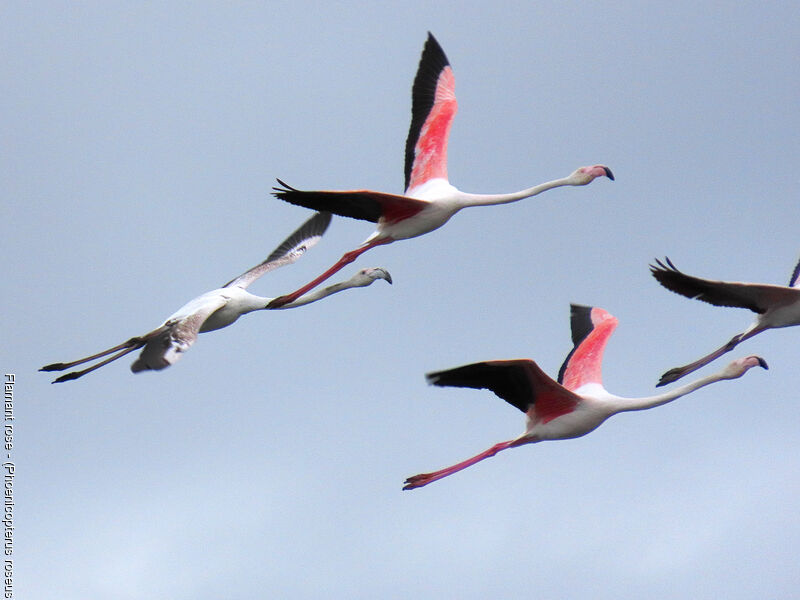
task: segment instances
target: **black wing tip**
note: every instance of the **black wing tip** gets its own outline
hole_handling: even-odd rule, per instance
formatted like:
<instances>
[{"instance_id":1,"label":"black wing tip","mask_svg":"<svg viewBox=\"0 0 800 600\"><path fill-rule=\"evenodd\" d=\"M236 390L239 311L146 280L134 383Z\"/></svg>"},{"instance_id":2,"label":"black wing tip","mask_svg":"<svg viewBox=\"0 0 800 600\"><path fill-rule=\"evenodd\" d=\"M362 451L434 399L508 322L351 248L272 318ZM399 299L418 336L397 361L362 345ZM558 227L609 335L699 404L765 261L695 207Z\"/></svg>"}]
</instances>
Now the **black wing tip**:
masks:
<instances>
[{"instance_id":1,"label":"black wing tip","mask_svg":"<svg viewBox=\"0 0 800 600\"><path fill-rule=\"evenodd\" d=\"M592 310L596 307L572 303L570 305L570 324L573 347L563 361L559 370L556 381L562 385L568 364L580 344L591 332L594 328L591 316Z\"/></svg>"},{"instance_id":2,"label":"black wing tip","mask_svg":"<svg viewBox=\"0 0 800 600\"><path fill-rule=\"evenodd\" d=\"M272 189L273 190L272 194L277 197L282 198L282 195L292 192L300 192L300 190L294 188L286 183L282 180L278 178L275 178L280 187L274 185Z\"/></svg>"},{"instance_id":3,"label":"black wing tip","mask_svg":"<svg viewBox=\"0 0 800 600\"><path fill-rule=\"evenodd\" d=\"M799 259L794 269L790 278L789 285L788 287L794 287L798 282L798 278L800 278L800 261Z\"/></svg>"},{"instance_id":4,"label":"black wing tip","mask_svg":"<svg viewBox=\"0 0 800 600\"><path fill-rule=\"evenodd\" d=\"M293 247L311 238L323 236L331 222L332 218L332 214L324 211L317 211L314 215L301 224L297 229L284 240L274 254L287 250L287 246Z\"/></svg>"},{"instance_id":5,"label":"black wing tip","mask_svg":"<svg viewBox=\"0 0 800 600\"><path fill-rule=\"evenodd\" d=\"M586 305L571 304L570 317L570 321L573 344L577 347L593 329L594 327L592 320L591 314L594 307Z\"/></svg>"},{"instance_id":6,"label":"black wing tip","mask_svg":"<svg viewBox=\"0 0 800 600\"><path fill-rule=\"evenodd\" d=\"M570 303L570 312L571 316L578 314L590 313L593 307L592 306L573 303Z\"/></svg>"},{"instance_id":7,"label":"black wing tip","mask_svg":"<svg viewBox=\"0 0 800 600\"><path fill-rule=\"evenodd\" d=\"M443 59L443 63L439 62L441 66L447 66L450 64L440 44L433 34L429 30L425 45L423 49L423 57L430 46L430 51L440 55L440 58Z\"/></svg>"},{"instance_id":8,"label":"black wing tip","mask_svg":"<svg viewBox=\"0 0 800 600\"><path fill-rule=\"evenodd\" d=\"M441 377L443 370L438 372L431 372L425 374L426 382L430 385L444 386L441 382Z\"/></svg>"},{"instance_id":9,"label":"black wing tip","mask_svg":"<svg viewBox=\"0 0 800 600\"><path fill-rule=\"evenodd\" d=\"M671 274L675 274L684 275L674 264L669 258L665 256L663 261L659 259L654 259L656 264L651 264L649 265L651 273L658 281L662 283L665 276L669 276Z\"/></svg>"},{"instance_id":10,"label":"black wing tip","mask_svg":"<svg viewBox=\"0 0 800 600\"><path fill-rule=\"evenodd\" d=\"M471 363L434 372L426 373L425 377L428 384L440 387L471 387L463 385L465 370L470 371L476 368L480 369L485 363Z\"/></svg>"},{"instance_id":11,"label":"black wing tip","mask_svg":"<svg viewBox=\"0 0 800 600\"><path fill-rule=\"evenodd\" d=\"M304 222L294 231L265 259L264 263L269 263L280 259L290 254L291 252L299 250L303 252L310 246L312 246L323 236L330 224L332 219L331 213L322 211L318 211L311 217ZM223 287L227 287L239 278L235 278L224 285Z\"/></svg>"},{"instance_id":12,"label":"black wing tip","mask_svg":"<svg viewBox=\"0 0 800 600\"><path fill-rule=\"evenodd\" d=\"M332 220L332 213L324 211L319 211L306 222L309 227L309 233L313 235L324 235Z\"/></svg>"}]
</instances>

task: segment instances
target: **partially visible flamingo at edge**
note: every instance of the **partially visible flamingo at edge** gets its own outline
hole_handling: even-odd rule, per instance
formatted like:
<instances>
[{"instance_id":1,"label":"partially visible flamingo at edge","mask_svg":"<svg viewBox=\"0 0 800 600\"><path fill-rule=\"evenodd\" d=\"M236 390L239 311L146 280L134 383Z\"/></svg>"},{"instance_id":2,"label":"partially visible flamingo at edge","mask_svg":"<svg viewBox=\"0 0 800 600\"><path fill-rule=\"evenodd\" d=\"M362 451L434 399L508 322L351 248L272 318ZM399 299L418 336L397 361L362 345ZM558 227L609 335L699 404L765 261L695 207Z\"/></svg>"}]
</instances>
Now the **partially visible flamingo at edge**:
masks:
<instances>
[{"instance_id":1,"label":"partially visible flamingo at edge","mask_svg":"<svg viewBox=\"0 0 800 600\"><path fill-rule=\"evenodd\" d=\"M672 368L663 374L656 386L660 386L671 383L704 366L733 349L740 343L766 330L800 325L800 260L795 266L787 286L753 283L710 280L688 275L680 271L666 256L664 261L656 260L657 265L650 265L652 276L663 286L671 291L689 298L703 301L716 306L746 308L758 314L755 321L742 332L734 336L720 348L697 360L684 366Z\"/></svg>"}]
</instances>

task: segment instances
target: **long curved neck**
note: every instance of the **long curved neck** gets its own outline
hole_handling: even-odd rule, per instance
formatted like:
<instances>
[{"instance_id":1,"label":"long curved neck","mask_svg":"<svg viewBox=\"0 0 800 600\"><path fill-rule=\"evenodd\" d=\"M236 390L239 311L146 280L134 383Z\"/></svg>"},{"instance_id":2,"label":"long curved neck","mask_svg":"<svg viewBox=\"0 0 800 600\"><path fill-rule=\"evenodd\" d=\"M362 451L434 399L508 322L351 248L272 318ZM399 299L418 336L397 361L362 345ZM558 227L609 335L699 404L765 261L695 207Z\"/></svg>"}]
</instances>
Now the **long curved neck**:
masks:
<instances>
[{"instance_id":1,"label":"long curved neck","mask_svg":"<svg viewBox=\"0 0 800 600\"><path fill-rule=\"evenodd\" d=\"M275 308L284 309L293 308L309 304L341 291L348 289L352 287L357 287L349 280L341 282L322 288L316 289L303 295L294 301ZM268 303L271 299L267 299Z\"/></svg>"},{"instance_id":2,"label":"long curved neck","mask_svg":"<svg viewBox=\"0 0 800 600\"><path fill-rule=\"evenodd\" d=\"M730 379L721 373L717 373L699 379L687 384L673 389L662 394L646 397L636 398L615 397L611 404L615 412L621 412L643 410L651 408L665 404L690 393L700 388L723 379Z\"/></svg>"},{"instance_id":3,"label":"long curved neck","mask_svg":"<svg viewBox=\"0 0 800 600\"><path fill-rule=\"evenodd\" d=\"M502 204L516 201L536 195L553 188L570 185L574 185L573 181L568 177L546 182L533 187L516 192L505 194L473 194L460 192L459 199L464 207L471 206L481 206Z\"/></svg>"}]
</instances>

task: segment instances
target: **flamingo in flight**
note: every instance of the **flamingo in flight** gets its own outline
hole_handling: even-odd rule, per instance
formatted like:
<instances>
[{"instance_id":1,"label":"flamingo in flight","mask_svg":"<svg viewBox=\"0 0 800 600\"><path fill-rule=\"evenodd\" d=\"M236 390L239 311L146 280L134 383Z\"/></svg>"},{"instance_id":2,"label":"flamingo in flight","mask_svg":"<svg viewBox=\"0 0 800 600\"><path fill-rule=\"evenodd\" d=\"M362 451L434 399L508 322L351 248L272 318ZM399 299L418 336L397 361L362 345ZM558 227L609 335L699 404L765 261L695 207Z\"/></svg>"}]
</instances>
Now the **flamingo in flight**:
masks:
<instances>
[{"instance_id":1,"label":"flamingo in flight","mask_svg":"<svg viewBox=\"0 0 800 600\"><path fill-rule=\"evenodd\" d=\"M113 355L86 369L70 372L55 379L52 383L62 382L76 379L143 347L143 351L130 367L134 373L147 370L161 370L175 363L194 343L199 333L216 330L234 323L241 315L257 310L264 310L271 299L254 295L246 291L247 287L264 274L276 268L293 263L318 242L330 223L331 217L330 213L317 213L293 233L264 261L217 289L205 293L190 301L169 317L156 329L141 336L131 338L125 342L102 352L68 363L55 363L42 367L39 371L60 371L101 358ZM293 308L311 303L346 289L368 286L379 278L392 283L390 274L383 268L360 269L351 279L305 295L282 308Z\"/></svg>"},{"instance_id":2,"label":"flamingo in flight","mask_svg":"<svg viewBox=\"0 0 800 600\"><path fill-rule=\"evenodd\" d=\"M446 56L433 35L429 32L412 88L412 116L405 152L405 194L398 195L368 190L340 191L300 191L277 179L281 187L273 188L276 197L292 204L376 223L378 228L359 247L343 255L341 259L323 274L291 294L274 299L269 308L275 308L298 298L373 247L422 235L441 227L458 211L466 207L502 204L517 201L557 187L587 185L599 176L614 177L610 169L602 165L579 168L568 176L513 193L488 195L464 193L449 183L447 173L447 144L451 125L457 109L453 73Z\"/></svg>"},{"instance_id":3,"label":"flamingo in flight","mask_svg":"<svg viewBox=\"0 0 800 600\"><path fill-rule=\"evenodd\" d=\"M412 476L405 481L405 490L421 487L473 465L506 449L547 440L569 439L582 436L595 429L611 416L619 412L649 409L669 402L719 380L738 378L755 365L768 368L766 362L758 356L750 356L733 361L721 371L659 395L640 398L625 398L610 393L603 387L601 374L602 356L607 342L617 325L617 319L601 308L571 305L571 322L574 347L559 370L557 382L548 377L533 360L525 359L485 361L426 375L429 383L439 386L486 388L526 414L527 420L526 431L519 437L499 443L471 458L439 471Z\"/></svg>"},{"instance_id":4,"label":"flamingo in flight","mask_svg":"<svg viewBox=\"0 0 800 600\"><path fill-rule=\"evenodd\" d=\"M741 342L761 332L769 329L800 325L800 260L796 265L789 282L788 286L777 285L709 280L687 275L678 270L668 257L664 262L656 260L657 265L650 265L651 273L662 286L678 294L719 306L746 308L758 313L755 321L741 333L713 352L689 364L671 369L662 375L657 386L668 384L700 368L736 347Z\"/></svg>"}]
</instances>

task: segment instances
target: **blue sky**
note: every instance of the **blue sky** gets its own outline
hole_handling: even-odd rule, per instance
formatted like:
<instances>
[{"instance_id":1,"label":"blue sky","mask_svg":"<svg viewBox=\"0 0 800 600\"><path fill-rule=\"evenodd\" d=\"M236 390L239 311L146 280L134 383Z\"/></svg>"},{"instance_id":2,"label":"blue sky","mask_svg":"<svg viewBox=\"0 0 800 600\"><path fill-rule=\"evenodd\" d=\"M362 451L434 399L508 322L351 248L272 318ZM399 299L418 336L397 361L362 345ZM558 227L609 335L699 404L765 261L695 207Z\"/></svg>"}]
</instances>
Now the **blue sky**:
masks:
<instances>
[{"instance_id":1,"label":"blue sky","mask_svg":"<svg viewBox=\"0 0 800 600\"><path fill-rule=\"evenodd\" d=\"M605 387L620 395L651 395L660 373L717 347L752 321L748 311L716 308L666 292L649 276L647 263L666 254L690 275L786 284L797 259L798 30L800 10L793 2L761 4L523 2L477 6L451 2L383 4L223 3L62 3L4 4L0 23L5 91L0 97L5 274L0 365L17 376L15 589L21 598L320 598L793 597L800 584L796 561L800 547L797 373L798 330L763 333L729 355L761 354L772 368L704 389L660 409L616 416L585 438L517 448L418 491L401 492L404 477L451 464L523 431L523 415L488 392L428 387L423 373L485 359L530 357L554 376L570 347L569 302L605 307L621 321L606 350ZM372 250L351 267L382 266L395 278L302 309L249 315L228 329L203 335L182 362L164 372L133 375L122 361L75 382L54 386L39 366L89 354L150 330L185 302L263 260L310 213L269 196L276 176L299 188L369 188L401 193L411 85L427 30L433 31L453 65L460 108L450 138L449 179L464 191L489 193L519 190L596 162L609 165L617 177L508 205L464 211L431 235ZM268 297L287 292L313 277L371 233L371 224L336 218L322 242L295 265L261 279L250 290Z\"/></svg>"}]
</instances>

